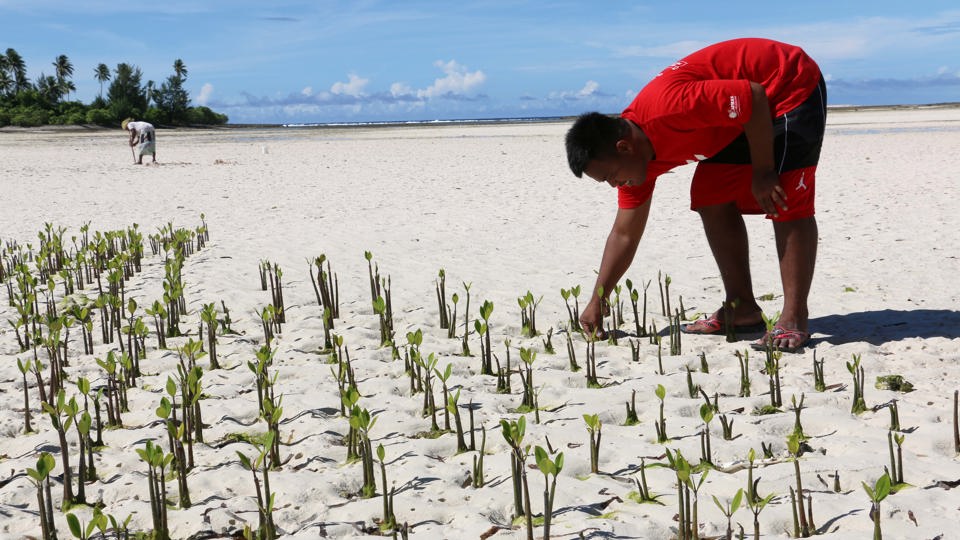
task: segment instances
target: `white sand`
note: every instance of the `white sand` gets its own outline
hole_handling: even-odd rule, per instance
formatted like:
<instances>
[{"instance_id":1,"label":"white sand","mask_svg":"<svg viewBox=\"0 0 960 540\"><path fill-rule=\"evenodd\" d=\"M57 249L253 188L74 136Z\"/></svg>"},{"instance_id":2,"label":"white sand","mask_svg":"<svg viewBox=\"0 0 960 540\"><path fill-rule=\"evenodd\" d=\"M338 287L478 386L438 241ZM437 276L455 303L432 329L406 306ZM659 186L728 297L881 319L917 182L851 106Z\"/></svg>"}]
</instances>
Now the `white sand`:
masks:
<instances>
[{"instance_id":1,"label":"white sand","mask_svg":"<svg viewBox=\"0 0 960 540\"><path fill-rule=\"evenodd\" d=\"M288 321L276 344L277 393L283 393L282 467L270 475L277 495L276 525L284 534L299 538L360 536L381 514L381 500L343 497L361 486L360 464L345 464L347 420L339 416L337 387L320 348L323 327L307 271L307 260L326 253L339 277L342 315L337 325L356 368L362 406L378 414L372 444L386 447L389 482L397 487L395 512L417 538L474 538L510 521L513 509L507 449L497 424L520 404L518 375L511 395L496 394L494 378L479 375L479 357L459 357L460 343L438 328L434 283L439 268L446 270L448 294L460 294L458 324L463 324L463 281L471 284L471 321L484 299L496 304L491 320L495 354L505 359L504 338L510 338L514 365L523 346L541 351L534 364L542 424L528 414L526 443L563 449L567 462L558 482L552 537L669 538L676 533L676 475L665 467L647 470L649 486L665 505L637 504L627 498L642 458L651 464L671 448L698 462L701 399L687 397L686 365L699 370L699 353L705 352L711 371L692 376L734 421L735 440L723 441L718 418L711 426L715 462L726 467L771 443L777 459L757 471L760 492L779 495L760 516L763 537L785 537L792 527L788 494L795 473L784 444L794 424L789 397L807 396L802 421L812 449L799 460L805 489L813 497L815 522L829 539L869 538L873 530L861 481L874 482L887 464L888 409L851 415L852 379L844 363L862 354L868 407L899 401L906 487L881 504L886 538L955 538L960 492L934 486L937 481L960 481L960 465L954 452L951 414L960 357L958 247L960 109L832 112L819 174L817 209L821 242L810 306L815 343L803 354L783 357L784 414L757 417L749 412L769 401L758 356L751 356L752 398L738 398L739 367L734 353L748 346L713 337L684 337L683 355L663 358L666 375L657 375L656 347L640 339L640 363L631 362L628 342L597 344L598 372L607 389L586 389L584 372L569 372L564 337L554 336L555 356L544 354L541 339L521 338L517 298L529 291L544 298L536 313L540 330L565 327L566 312L559 290L581 284L585 304L614 211L615 192L569 174L562 145L567 123L352 129L159 131L159 166L133 166L121 132L0 131L0 240L33 243L46 222L67 228L71 237L85 221L102 231L138 224L146 235L168 222L193 229L204 212L212 241L185 263L184 278L190 310L182 327L195 333L201 304L224 301L241 336L219 338L222 369L204 374L205 444L195 449L198 466L189 476L193 508L168 510L173 537L235 531L257 521L252 478L241 467L235 451L253 452L245 442L218 447L228 434L263 432L247 364L263 340L258 313L271 299L259 288L258 261L275 261L283 270ZM476 402L475 420L488 429L484 488L463 487L476 452L456 455L456 437L417 438L431 423L419 414L423 395L411 396L403 365L382 348L368 292L365 250L371 251L382 275L391 277L398 343L414 328L424 330L423 350L454 366L450 384L461 389L461 403ZM660 181L648 229L627 278L650 285L650 316L661 329L657 271L670 275L673 305L681 294L689 315L711 311L722 301L721 285L695 213L688 211L689 168L681 168ZM87 485L87 496L140 531L151 528L145 467L133 451L152 439L166 448L166 435L154 416L167 376L175 372L176 352L158 351L151 335L141 388L132 389L124 429L104 432L106 446L96 456L100 480ZM42 450L59 453L56 435L38 409L35 385L30 383L36 433L23 434L22 384L15 359L23 358L7 320L15 315L4 299L0 311L0 482L19 475L0 489L0 538L40 537L35 488L23 474ZM755 293L777 297L761 303L770 315L779 308L780 284L770 227L760 218L749 219ZM711 472L700 492L701 537L722 535L727 523L710 498L727 499L746 483L746 472ZM163 262L152 255L126 289L143 307L162 295ZM72 331L69 374L103 382L95 360L109 350L95 333L96 355L80 355L79 331ZM603 423L599 474L590 474L585 414L598 414ZM655 443L656 384L667 387L668 444ZM877 375L903 374L917 389L902 395L873 388ZM825 362L826 383L841 386L820 394L813 389L813 353ZM533 513L542 512L543 476L529 469ZM635 389L641 425L624 428L624 404ZM752 533L752 515L742 508L733 518ZM524 529L499 530L492 538L526 538ZM56 511L60 538L70 535L63 514ZM840 470L842 493L832 493L833 471ZM575 337L578 362L584 363L585 344ZM470 348L478 356L481 344L471 335ZM73 509L86 522L89 508ZM176 481L167 490L176 500Z\"/></svg>"}]
</instances>

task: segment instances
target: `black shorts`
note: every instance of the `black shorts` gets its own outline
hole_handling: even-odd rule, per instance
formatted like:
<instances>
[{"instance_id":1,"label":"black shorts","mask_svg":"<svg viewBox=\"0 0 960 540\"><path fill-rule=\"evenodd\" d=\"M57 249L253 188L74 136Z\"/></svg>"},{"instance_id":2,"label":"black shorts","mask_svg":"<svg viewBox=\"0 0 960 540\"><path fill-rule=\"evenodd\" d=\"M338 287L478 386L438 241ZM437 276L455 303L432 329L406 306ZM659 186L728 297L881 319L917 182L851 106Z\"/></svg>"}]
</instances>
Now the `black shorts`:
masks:
<instances>
[{"instance_id":1,"label":"black shorts","mask_svg":"<svg viewBox=\"0 0 960 540\"><path fill-rule=\"evenodd\" d=\"M773 125L775 165L778 173L809 167L818 164L825 130L827 96L825 82L822 76L817 86L803 103L781 116L774 118ZM716 154L700 163L741 164L751 164L749 145L745 134L742 134Z\"/></svg>"}]
</instances>

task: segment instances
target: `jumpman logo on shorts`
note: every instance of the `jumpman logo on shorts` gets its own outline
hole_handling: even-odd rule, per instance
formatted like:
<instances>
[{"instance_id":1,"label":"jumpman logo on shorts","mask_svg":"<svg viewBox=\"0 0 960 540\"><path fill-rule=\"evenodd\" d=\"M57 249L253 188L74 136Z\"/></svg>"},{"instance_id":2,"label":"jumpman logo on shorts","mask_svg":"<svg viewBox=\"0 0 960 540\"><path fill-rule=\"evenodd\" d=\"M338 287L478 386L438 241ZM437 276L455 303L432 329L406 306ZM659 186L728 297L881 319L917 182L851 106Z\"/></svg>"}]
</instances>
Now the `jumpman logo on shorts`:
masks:
<instances>
[{"instance_id":1,"label":"jumpman logo on shorts","mask_svg":"<svg viewBox=\"0 0 960 540\"><path fill-rule=\"evenodd\" d=\"M797 192L798 191L802 189L806 191L807 187L804 182L804 178L806 172L802 173L798 183L796 187Z\"/></svg>"}]
</instances>

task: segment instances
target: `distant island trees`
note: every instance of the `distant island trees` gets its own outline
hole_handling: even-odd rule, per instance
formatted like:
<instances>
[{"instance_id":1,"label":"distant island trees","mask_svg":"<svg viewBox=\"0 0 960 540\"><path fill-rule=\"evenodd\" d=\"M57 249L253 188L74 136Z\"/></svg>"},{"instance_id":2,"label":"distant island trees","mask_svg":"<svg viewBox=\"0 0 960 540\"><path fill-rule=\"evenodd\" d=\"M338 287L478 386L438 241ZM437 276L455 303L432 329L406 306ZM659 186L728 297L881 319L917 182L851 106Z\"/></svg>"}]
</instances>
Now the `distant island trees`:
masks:
<instances>
[{"instance_id":1,"label":"distant island trees","mask_svg":"<svg viewBox=\"0 0 960 540\"><path fill-rule=\"evenodd\" d=\"M112 72L106 64L100 63L93 71L93 75L100 85L100 94L89 104L70 99L76 88L73 82L74 67L66 55L59 55L52 64L53 75L40 74L33 82L28 78L26 63L16 50L9 48L0 55L0 127L11 125L27 127L46 125L73 125L94 124L104 126L119 126L122 120L131 117L161 126L212 125L226 124L228 117L205 106L191 106L189 92L183 87L189 73L183 60L177 58L173 64L173 74L159 85L149 79L144 85L140 68L126 63L119 63ZM104 97L104 83L109 84Z\"/></svg>"}]
</instances>

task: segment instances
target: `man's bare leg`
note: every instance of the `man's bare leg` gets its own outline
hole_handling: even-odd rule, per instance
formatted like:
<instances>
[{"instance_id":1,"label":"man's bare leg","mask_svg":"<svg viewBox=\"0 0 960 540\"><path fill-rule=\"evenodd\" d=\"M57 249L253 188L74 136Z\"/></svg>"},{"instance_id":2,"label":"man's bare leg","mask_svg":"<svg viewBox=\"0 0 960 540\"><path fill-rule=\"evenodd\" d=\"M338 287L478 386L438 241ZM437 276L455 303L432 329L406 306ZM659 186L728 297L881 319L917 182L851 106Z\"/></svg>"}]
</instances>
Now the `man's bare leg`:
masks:
<instances>
[{"instance_id":1,"label":"man's bare leg","mask_svg":"<svg viewBox=\"0 0 960 540\"><path fill-rule=\"evenodd\" d=\"M698 209L707 239L718 267L725 290L727 304L735 303L734 319L733 323L737 325L746 325L762 322L762 310L754 298L749 262L748 236L743 218L735 203L719 204ZM723 309L713 315L723 321Z\"/></svg>"},{"instance_id":2,"label":"man's bare leg","mask_svg":"<svg viewBox=\"0 0 960 540\"><path fill-rule=\"evenodd\" d=\"M774 227L784 296L784 303L778 325L786 329L797 330L807 334L809 317L807 301L814 273L818 239L818 226L813 216L787 222L773 222ZM775 339L773 343L774 347L788 348L800 345L796 340Z\"/></svg>"}]
</instances>

